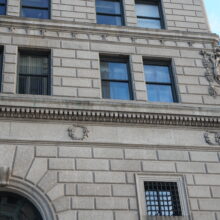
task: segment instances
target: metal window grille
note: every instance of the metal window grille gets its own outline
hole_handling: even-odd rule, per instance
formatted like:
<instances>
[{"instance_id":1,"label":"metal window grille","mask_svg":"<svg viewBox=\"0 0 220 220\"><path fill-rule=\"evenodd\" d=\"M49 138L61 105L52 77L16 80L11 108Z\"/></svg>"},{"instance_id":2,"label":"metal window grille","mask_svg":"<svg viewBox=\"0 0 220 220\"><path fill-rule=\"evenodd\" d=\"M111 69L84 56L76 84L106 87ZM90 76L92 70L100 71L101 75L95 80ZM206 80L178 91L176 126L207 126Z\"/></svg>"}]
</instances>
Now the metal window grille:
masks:
<instances>
[{"instance_id":1,"label":"metal window grille","mask_svg":"<svg viewBox=\"0 0 220 220\"><path fill-rule=\"evenodd\" d=\"M24 54L20 54L19 65L19 85L18 90L19 94L26 94L45 95L49 95L50 93L50 82L49 63L49 59L48 55L41 55L37 54L37 55L30 53L31 54L25 53Z\"/></svg>"},{"instance_id":2,"label":"metal window grille","mask_svg":"<svg viewBox=\"0 0 220 220\"><path fill-rule=\"evenodd\" d=\"M178 191L178 187L176 182L144 182L146 203L147 213L148 216L182 216L182 214L179 196Z\"/></svg>"}]
</instances>

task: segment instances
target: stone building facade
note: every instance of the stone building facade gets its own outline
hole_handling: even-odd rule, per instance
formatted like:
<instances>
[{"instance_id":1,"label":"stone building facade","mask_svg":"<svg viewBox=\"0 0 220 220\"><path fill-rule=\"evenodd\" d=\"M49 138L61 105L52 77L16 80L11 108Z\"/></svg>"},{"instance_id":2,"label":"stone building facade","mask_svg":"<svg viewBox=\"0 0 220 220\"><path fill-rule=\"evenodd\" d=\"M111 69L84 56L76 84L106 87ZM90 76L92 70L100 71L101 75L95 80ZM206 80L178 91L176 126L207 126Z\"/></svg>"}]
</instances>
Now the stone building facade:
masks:
<instances>
[{"instance_id":1,"label":"stone building facade","mask_svg":"<svg viewBox=\"0 0 220 220\"><path fill-rule=\"evenodd\" d=\"M0 44L1 67L0 90L0 207L7 207L2 198L7 198L8 192L24 197L34 205L43 220L203 220L220 220L220 97L218 36L210 32L202 0L158 0L146 1L123 0L105 1L106 5L110 2L120 2L122 25L98 24L98 4L102 0L51 0L48 7L31 8L20 0L1 0L0 5ZM160 28L149 28L139 27L141 18L137 16L137 4L149 4L160 11L159 18L155 14L147 19L163 23ZM37 86L30 80L39 78L32 78L31 72L27 78L27 62L33 55L46 58L42 61L47 76ZM161 188L156 186L175 183L174 187L178 197L179 215L168 209L178 206L172 198L170 203L159 202L154 195L150 204L146 195L155 191L159 193L170 192L165 185ZM102 68L106 69L107 64L121 61L127 65L128 78L118 80L104 79L102 75ZM169 67L170 80L155 83L146 79L146 70L150 66ZM170 88L161 99L153 101L155 86ZM128 97L123 100L117 99L118 94L109 94L114 80L121 85L115 90L123 92L123 98L129 93ZM43 10L47 14L47 19L31 18L32 10ZM39 90L39 85L47 89L41 89L41 94L33 95L33 91ZM6 216L0 208L0 217L5 220ZM153 187L147 189L147 183L154 183ZM129 87L129 91L123 88L125 84ZM166 200L172 197L166 194Z\"/></svg>"}]
</instances>

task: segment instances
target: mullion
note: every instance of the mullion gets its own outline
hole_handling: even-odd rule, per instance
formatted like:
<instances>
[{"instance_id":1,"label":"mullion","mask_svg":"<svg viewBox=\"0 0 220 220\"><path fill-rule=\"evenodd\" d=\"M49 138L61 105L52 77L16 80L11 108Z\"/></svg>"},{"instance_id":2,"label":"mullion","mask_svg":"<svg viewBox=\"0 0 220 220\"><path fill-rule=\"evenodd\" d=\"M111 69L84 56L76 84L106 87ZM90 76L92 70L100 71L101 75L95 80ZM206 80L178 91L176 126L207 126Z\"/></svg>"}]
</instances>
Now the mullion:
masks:
<instances>
[{"instance_id":1,"label":"mullion","mask_svg":"<svg viewBox=\"0 0 220 220\"><path fill-rule=\"evenodd\" d=\"M159 17L155 17L141 16L137 16L137 18L145 19L158 20L160 21L162 19Z\"/></svg>"},{"instance_id":2,"label":"mullion","mask_svg":"<svg viewBox=\"0 0 220 220\"><path fill-rule=\"evenodd\" d=\"M111 82L118 82L127 83L130 81L128 80L123 80L109 79L102 79L102 81Z\"/></svg>"},{"instance_id":3,"label":"mullion","mask_svg":"<svg viewBox=\"0 0 220 220\"><path fill-rule=\"evenodd\" d=\"M0 3L0 6L5 6L7 4L5 3Z\"/></svg>"},{"instance_id":4,"label":"mullion","mask_svg":"<svg viewBox=\"0 0 220 220\"><path fill-rule=\"evenodd\" d=\"M48 7L44 7L36 6L38 7L32 6L27 6L23 5L22 8L33 9L44 10L48 10Z\"/></svg>"},{"instance_id":5,"label":"mullion","mask_svg":"<svg viewBox=\"0 0 220 220\"><path fill-rule=\"evenodd\" d=\"M109 13L107 13L97 12L97 15L101 15L110 16L114 16L121 17L121 14Z\"/></svg>"}]
</instances>

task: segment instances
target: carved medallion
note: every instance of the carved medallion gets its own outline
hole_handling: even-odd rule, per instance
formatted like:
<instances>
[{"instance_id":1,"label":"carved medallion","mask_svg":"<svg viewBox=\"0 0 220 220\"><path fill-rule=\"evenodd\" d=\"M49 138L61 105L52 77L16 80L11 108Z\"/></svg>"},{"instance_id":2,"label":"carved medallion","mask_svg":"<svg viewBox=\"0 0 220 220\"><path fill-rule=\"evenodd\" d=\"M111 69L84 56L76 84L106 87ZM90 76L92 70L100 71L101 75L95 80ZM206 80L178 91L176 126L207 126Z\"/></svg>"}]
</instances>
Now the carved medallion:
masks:
<instances>
[{"instance_id":1,"label":"carved medallion","mask_svg":"<svg viewBox=\"0 0 220 220\"><path fill-rule=\"evenodd\" d=\"M9 167L0 167L0 187L2 187L8 185L9 181L10 169Z\"/></svg>"},{"instance_id":2,"label":"carved medallion","mask_svg":"<svg viewBox=\"0 0 220 220\"><path fill-rule=\"evenodd\" d=\"M206 131L204 134L204 138L207 144L212 145L220 145L220 132L216 131Z\"/></svg>"},{"instance_id":3,"label":"carved medallion","mask_svg":"<svg viewBox=\"0 0 220 220\"><path fill-rule=\"evenodd\" d=\"M89 130L86 127L78 125L72 125L72 126L68 128L68 134L71 139L76 140L83 140L88 137Z\"/></svg>"},{"instance_id":4,"label":"carved medallion","mask_svg":"<svg viewBox=\"0 0 220 220\"><path fill-rule=\"evenodd\" d=\"M209 95L215 97L217 96L217 93L213 83L216 82L219 84L220 84L220 50L219 48L215 48L213 52L207 52L203 50L200 52L203 57L203 66L204 66L206 70L205 75L206 78L209 83Z\"/></svg>"}]
</instances>

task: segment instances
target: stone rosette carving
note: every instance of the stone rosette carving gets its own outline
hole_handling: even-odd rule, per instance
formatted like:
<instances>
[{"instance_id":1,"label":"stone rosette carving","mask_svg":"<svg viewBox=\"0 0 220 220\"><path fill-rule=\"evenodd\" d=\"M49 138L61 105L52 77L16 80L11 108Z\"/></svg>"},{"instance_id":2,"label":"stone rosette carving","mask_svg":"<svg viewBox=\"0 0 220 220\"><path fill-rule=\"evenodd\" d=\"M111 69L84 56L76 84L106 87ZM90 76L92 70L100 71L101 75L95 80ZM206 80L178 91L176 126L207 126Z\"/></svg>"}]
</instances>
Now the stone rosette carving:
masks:
<instances>
[{"instance_id":1,"label":"stone rosette carving","mask_svg":"<svg viewBox=\"0 0 220 220\"><path fill-rule=\"evenodd\" d=\"M204 138L206 143L210 145L220 145L220 131L206 131L204 134Z\"/></svg>"},{"instance_id":2,"label":"stone rosette carving","mask_svg":"<svg viewBox=\"0 0 220 220\"><path fill-rule=\"evenodd\" d=\"M5 166L1 167L0 168L0 187L4 187L4 186L8 185L9 181L10 172L10 168Z\"/></svg>"},{"instance_id":3,"label":"stone rosette carving","mask_svg":"<svg viewBox=\"0 0 220 220\"><path fill-rule=\"evenodd\" d=\"M83 139L88 138L89 131L86 127L78 125L72 125L72 126L68 128L68 133L69 137L73 140L85 140Z\"/></svg>"},{"instance_id":4,"label":"stone rosette carving","mask_svg":"<svg viewBox=\"0 0 220 220\"><path fill-rule=\"evenodd\" d=\"M205 75L206 78L209 83L209 87L208 91L210 96L215 97L218 95L216 89L214 85L214 82L220 84L220 48L217 48L212 51L213 52L208 52L204 50L203 50L200 52L203 57L203 66L204 66L206 70Z\"/></svg>"}]
</instances>

